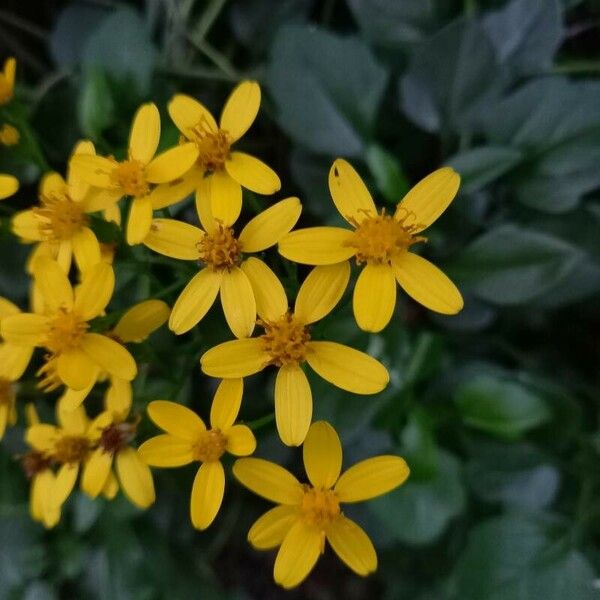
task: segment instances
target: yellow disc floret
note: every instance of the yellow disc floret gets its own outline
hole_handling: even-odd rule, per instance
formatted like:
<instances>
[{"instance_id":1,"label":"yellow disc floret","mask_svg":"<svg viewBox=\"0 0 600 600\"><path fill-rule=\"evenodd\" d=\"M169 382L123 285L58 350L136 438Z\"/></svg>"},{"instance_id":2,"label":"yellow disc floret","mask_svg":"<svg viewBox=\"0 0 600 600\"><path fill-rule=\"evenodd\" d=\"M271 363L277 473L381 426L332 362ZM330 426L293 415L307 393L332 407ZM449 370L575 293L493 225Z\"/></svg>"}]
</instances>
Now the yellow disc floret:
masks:
<instances>
[{"instance_id":1,"label":"yellow disc floret","mask_svg":"<svg viewBox=\"0 0 600 600\"><path fill-rule=\"evenodd\" d=\"M219 460L226 450L227 440L223 433L218 429L212 429L202 432L193 447L192 453L195 460L203 462L214 462Z\"/></svg>"},{"instance_id":2,"label":"yellow disc floret","mask_svg":"<svg viewBox=\"0 0 600 600\"><path fill-rule=\"evenodd\" d=\"M240 263L242 255L242 246L240 242L234 235L233 230L218 223L214 231L206 234L198 244L199 260L215 271L222 270L228 270Z\"/></svg>"},{"instance_id":3,"label":"yellow disc floret","mask_svg":"<svg viewBox=\"0 0 600 600\"><path fill-rule=\"evenodd\" d=\"M74 201L65 193L59 192L53 192L40 195L40 206L33 208L33 213L37 217L39 224L39 230L45 240L52 241L68 240L72 238L74 234L88 224L88 218L85 213L82 204Z\"/></svg>"},{"instance_id":4,"label":"yellow disc floret","mask_svg":"<svg viewBox=\"0 0 600 600\"><path fill-rule=\"evenodd\" d=\"M144 164L138 160L130 159L116 164L114 169L111 174L111 178L116 186L122 190L127 195L135 197L143 197L149 193L150 188L145 176Z\"/></svg>"},{"instance_id":5,"label":"yellow disc floret","mask_svg":"<svg viewBox=\"0 0 600 600\"><path fill-rule=\"evenodd\" d=\"M207 172L212 172L223 169L224 165L230 154L231 137L226 131L219 129L215 130L204 120L202 120L190 130L194 141L199 152L198 163Z\"/></svg>"},{"instance_id":6,"label":"yellow disc floret","mask_svg":"<svg viewBox=\"0 0 600 600\"><path fill-rule=\"evenodd\" d=\"M300 511L302 519L309 525L325 530L341 513L338 499L334 491L326 489L318 489L305 485Z\"/></svg>"},{"instance_id":7,"label":"yellow disc floret","mask_svg":"<svg viewBox=\"0 0 600 600\"><path fill-rule=\"evenodd\" d=\"M294 314L288 313L276 321L260 321L259 324L265 329L265 333L260 337L263 341L265 350L271 357L271 364L279 367L287 365L292 365L301 363L305 360L308 342L310 341L310 335L306 326L295 318Z\"/></svg>"},{"instance_id":8,"label":"yellow disc floret","mask_svg":"<svg viewBox=\"0 0 600 600\"><path fill-rule=\"evenodd\" d=\"M44 345L49 350L56 355L79 347L84 336L88 328L87 322L83 320L75 313L61 308L51 319L48 328Z\"/></svg>"}]
</instances>

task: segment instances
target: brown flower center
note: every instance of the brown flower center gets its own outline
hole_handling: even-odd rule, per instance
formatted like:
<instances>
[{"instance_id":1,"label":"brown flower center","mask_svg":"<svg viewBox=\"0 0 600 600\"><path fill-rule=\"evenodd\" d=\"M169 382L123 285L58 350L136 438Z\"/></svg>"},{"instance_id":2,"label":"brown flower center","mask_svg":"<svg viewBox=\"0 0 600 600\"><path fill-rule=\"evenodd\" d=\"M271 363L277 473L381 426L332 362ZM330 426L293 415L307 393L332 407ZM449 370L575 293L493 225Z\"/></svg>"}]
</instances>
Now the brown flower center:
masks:
<instances>
[{"instance_id":1,"label":"brown flower center","mask_svg":"<svg viewBox=\"0 0 600 600\"><path fill-rule=\"evenodd\" d=\"M33 213L38 220L40 233L45 240L54 241L67 240L72 238L76 232L88 224L88 218L81 203L73 201L68 194L54 191L47 194L40 194L40 205L33 208Z\"/></svg>"},{"instance_id":2,"label":"brown flower center","mask_svg":"<svg viewBox=\"0 0 600 600\"><path fill-rule=\"evenodd\" d=\"M219 460L225 451L227 443L227 439L219 429L212 429L203 432L199 437L193 448L192 453L195 460L203 462L214 462Z\"/></svg>"},{"instance_id":3,"label":"brown flower center","mask_svg":"<svg viewBox=\"0 0 600 600\"><path fill-rule=\"evenodd\" d=\"M310 335L307 327L302 323L298 321L292 313L287 313L276 321L259 321L259 324L265 329L265 333L260 337L263 341L265 350L271 357L270 363L276 366L297 365L305 361L308 342L310 341Z\"/></svg>"},{"instance_id":4,"label":"brown flower center","mask_svg":"<svg viewBox=\"0 0 600 600\"><path fill-rule=\"evenodd\" d=\"M74 349L79 347L88 328L88 323L84 321L75 313L61 308L53 317L49 323L44 346L55 355Z\"/></svg>"},{"instance_id":5,"label":"brown flower center","mask_svg":"<svg viewBox=\"0 0 600 600\"><path fill-rule=\"evenodd\" d=\"M44 456L41 452L35 451L31 451L24 455L20 458L23 469L27 478L30 479L38 473L50 467L51 459Z\"/></svg>"},{"instance_id":6,"label":"brown flower center","mask_svg":"<svg viewBox=\"0 0 600 600\"><path fill-rule=\"evenodd\" d=\"M221 224L217 223L214 231L206 234L198 244L199 260L215 271L222 270L229 270L240 263L242 255L242 246L239 240L235 237L232 229Z\"/></svg>"},{"instance_id":7,"label":"brown flower center","mask_svg":"<svg viewBox=\"0 0 600 600\"><path fill-rule=\"evenodd\" d=\"M146 180L144 165L140 161L133 159L129 159L115 164L115 167L111 173L111 178L115 185L122 190L127 195L135 197L141 197L147 195L150 190L149 184Z\"/></svg>"},{"instance_id":8,"label":"brown flower center","mask_svg":"<svg viewBox=\"0 0 600 600\"><path fill-rule=\"evenodd\" d=\"M215 131L207 121L203 119L190 130L191 136L199 152L199 156L196 162L208 173L223 169L224 165L230 154L231 138L227 131L219 129Z\"/></svg>"},{"instance_id":9,"label":"brown flower center","mask_svg":"<svg viewBox=\"0 0 600 600\"><path fill-rule=\"evenodd\" d=\"M356 248L356 260L357 264L368 262L378 264L389 264L391 260L405 252L412 244L422 241L427 241L425 237L413 235L415 231L420 230L421 226L416 221L414 214L408 212L400 219L386 214L383 208L381 214L370 216L360 222L356 221L352 222L356 226L352 239L348 242L349 246Z\"/></svg>"},{"instance_id":10,"label":"brown flower center","mask_svg":"<svg viewBox=\"0 0 600 600\"><path fill-rule=\"evenodd\" d=\"M133 422L124 422L120 423L113 423L103 429L100 438L99 445L105 452L114 454L127 445L134 439L137 427L137 423Z\"/></svg>"},{"instance_id":11,"label":"brown flower center","mask_svg":"<svg viewBox=\"0 0 600 600\"><path fill-rule=\"evenodd\" d=\"M90 447L88 439L82 436L64 435L56 441L54 448L53 457L58 463L75 463L82 462L85 458Z\"/></svg>"},{"instance_id":12,"label":"brown flower center","mask_svg":"<svg viewBox=\"0 0 600 600\"><path fill-rule=\"evenodd\" d=\"M300 511L303 519L307 524L314 526L320 529L326 529L330 523L334 521L341 513L338 498L334 491L314 488L308 485L304 485L304 494L302 500Z\"/></svg>"}]
</instances>

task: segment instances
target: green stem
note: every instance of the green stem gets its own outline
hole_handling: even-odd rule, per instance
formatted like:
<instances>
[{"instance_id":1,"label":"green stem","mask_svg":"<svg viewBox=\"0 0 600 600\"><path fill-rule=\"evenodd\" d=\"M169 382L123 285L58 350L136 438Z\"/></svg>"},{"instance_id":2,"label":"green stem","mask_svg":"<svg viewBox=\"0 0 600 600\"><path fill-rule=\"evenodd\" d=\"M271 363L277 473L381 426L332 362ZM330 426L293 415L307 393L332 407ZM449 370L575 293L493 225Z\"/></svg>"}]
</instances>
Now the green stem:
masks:
<instances>
[{"instance_id":1,"label":"green stem","mask_svg":"<svg viewBox=\"0 0 600 600\"><path fill-rule=\"evenodd\" d=\"M275 417L274 413L270 413L254 420L246 423L247 426L252 430L257 430L269 424L273 421Z\"/></svg>"},{"instance_id":2,"label":"green stem","mask_svg":"<svg viewBox=\"0 0 600 600\"><path fill-rule=\"evenodd\" d=\"M227 0L211 0L206 9L200 18L196 27L192 35L195 40L202 40L206 37L225 5Z\"/></svg>"}]
</instances>

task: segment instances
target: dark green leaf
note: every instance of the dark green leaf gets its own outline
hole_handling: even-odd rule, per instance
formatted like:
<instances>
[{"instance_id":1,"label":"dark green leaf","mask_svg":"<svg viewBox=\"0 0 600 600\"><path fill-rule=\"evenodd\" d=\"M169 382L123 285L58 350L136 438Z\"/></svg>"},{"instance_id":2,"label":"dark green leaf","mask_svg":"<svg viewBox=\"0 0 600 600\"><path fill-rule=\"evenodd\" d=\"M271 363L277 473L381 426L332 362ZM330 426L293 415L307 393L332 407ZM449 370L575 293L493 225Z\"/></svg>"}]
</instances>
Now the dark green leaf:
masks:
<instances>
[{"instance_id":1,"label":"dark green leaf","mask_svg":"<svg viewBox=\"0 0 600 600\"><path fill-rule=\"evenodd\" d=\"M405 174L399 161L384 149L377 145L373 145L368 148L366 155L366 161L373 176L379 192L391 203L398 203L410 188L410 184Z\"/></svg>"},{"instance_id":2,"label":"dark green leaf","mask_svg":"<svg viewBox=\"0 0 600 600\"><path fill-rule=\"evenodd\" d=\"M113 123L114 117L114 102L104 69L98 68L88 68L84 74L84 79L79 99L78 112L80 127L85 136L95 139L101 137L103 131Z\"/></svg>"}]
</instances>

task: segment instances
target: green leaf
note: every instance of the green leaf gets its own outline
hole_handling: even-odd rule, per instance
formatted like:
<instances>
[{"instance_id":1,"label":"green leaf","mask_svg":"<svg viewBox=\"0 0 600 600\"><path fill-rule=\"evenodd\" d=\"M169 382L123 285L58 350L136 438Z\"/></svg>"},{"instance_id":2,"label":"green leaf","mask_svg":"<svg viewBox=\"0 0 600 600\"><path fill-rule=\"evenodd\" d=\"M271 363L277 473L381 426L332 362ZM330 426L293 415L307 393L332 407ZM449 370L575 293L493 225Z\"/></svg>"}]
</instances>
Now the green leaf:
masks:
<instances>
[{"instance_id":1,"label":"green leaf","mask_svg":"<svg viewBox=\"0 0 600 600\"><path fill-rule=\"evenodd\" d=\"M584 257L584 253L577 248L553 236L534 230L507 223L499 226L485 233L467 246L453 263L447 267L446 271L479 297L497 305L512 305L525 303L541 296L550 290L562 284Z\"/></svg>"},{"instance_id":2,"label":"green leaf","mask_svg":"<svg viewBox=\"0 0 600 600\"><path fill-rule=\"evenodd\" d=\"M417 481L409 477L407 483L390 493L369 503L369 510L385 525L387 532L403 543L421 545L433 542L443 533L451 520L462 512L465 506L466 496L460 477L460 462L448 452L440 451L438 468L435 476L427 481Z\"/></svg>"},{"instance_id":3,"label":"green leaf","mask_svg":"<svg viewBox=\"0 0 600 600\"><path fill-rule=\"evenodd\" d=\"M410 61L406 73L400 81L401 108L412 121L427 131L434 132L443 128L464 131L469 129L476 118L498 97L502 84L494 48L481 24L471 18L462 18L451 23L419 46Z\"/></svg>"},{"instance_id":4,"label":"green leaf","mask_svg":"<svg viewBox=\"0 0 600 600\"><path fill-rule=\"evenodd\" d=\"M401 437L402 449L402 454L410 466L411 470L411 481L426 481L435 477L439 467L439 452L435 440L430 417L424 410L417 408L411 412Z\"/></svg>"},{"instance_id":5,"label":"green leaf","mask_svg":"<svg viewBox=\"0 0 600 600\"><path fill-rule=\"evenodd\" d=\"M558 0L512 0L500 9L489 13L483 19L483 25L494 45L501 63L507 63L515 76L533 74L547 71L551 68L554 56L563 39L562 11Z\"/></svg>"},{"instance_id":6,"label":"green leaf","mask_svg":"<svg viewBox=\"0 0 600 600\"><path fill-rule=\"evenodd\" d=\"M103 131L113 123L115 108L109 84L104 70L100 68L89 68L84 74L82 87L80 92L78 108L78 115L81 129L85 136L96 139L101 137Z\"/></svg>"},{"instance_id":7,"label":"green leaf","mask_svg":"<svg viewBox=\"0 0 600 600\"><path fill-rule=\"evenodd\" d=\"M387 72L376 60L369 48L357 37L340 37L314 27L300 26L286 26L279 30L273 45L267 79L268 86L277 106L279 123L295 142L314 152L333 156L342 155L349 157L360 156L372 136L376 115L387 81Z\"/></svg>"},{"instance_id":8,"label":"green leaf","mask_svg":"<svg viewBox=\"0 0 600 600\"><path fill-rule=\"evenodd\" d=\"M399 161L384 149L377 145L373 145L368 148L366 155L366 160L372 175L379 191L384 197L388 201L392 203L398 203L410 188L410 184Z\"/></svg>"},{"instance_id":9,"label":"green leaf","mask_svg":"<svg viewBox=\"0 0 600 600\"><path fill-rule=\"evenodd\" d=\"M483 146L461 152L446 160L446 164L453 167L461 176L461 190L468 193L477 191L502 176L518 164L523 158L522 152L513 148L501 146Z\"/></svg>"},{"instance_id":10,"label":"green leaf","mask_svg":"<svg viewBox=\"0 0 600 600\"><path fill-rule=\"evenodd\" d=\"M532 391L520 384L494 375L480 375L475 379L460 386L455 393L455 398L465 423L470 426L506 439L513 439L549 420L551 416L549 409L542 399Z\"/></svg>"}]
</instances>

